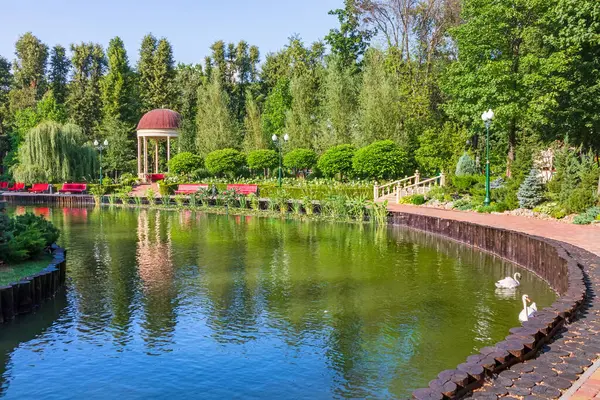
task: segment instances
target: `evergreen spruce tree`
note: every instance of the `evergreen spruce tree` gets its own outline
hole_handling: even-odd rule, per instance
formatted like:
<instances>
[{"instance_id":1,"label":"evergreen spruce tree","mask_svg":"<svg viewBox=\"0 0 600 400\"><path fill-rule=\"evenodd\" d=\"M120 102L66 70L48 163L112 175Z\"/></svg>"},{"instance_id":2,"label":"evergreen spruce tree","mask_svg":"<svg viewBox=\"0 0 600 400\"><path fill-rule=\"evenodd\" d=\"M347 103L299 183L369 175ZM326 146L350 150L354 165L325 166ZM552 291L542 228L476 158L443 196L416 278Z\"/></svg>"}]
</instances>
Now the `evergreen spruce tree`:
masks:
<instances>
[{"instance_id":1,"label":"evergreen spruce tree","mask_svg":"<svg viewBox=\"0 0 600 400\"><path fill-rule=\"evenodd\" d=\"M522 208L532 209L544 200L544 184L539 173L536 169L532 169L519 188L517 195L519 202L519 206Z\"/></svg>"},{"instance_id":2,"label":"evergreen spruce tree","mask_svg":"<svg viewBox=\"0 0 600 400\"><path fill-rule=\"evenodd\" d=\"M152 102L153 70L154 60L154 56L157 46L157 39L151 34L147 34L143 39L141 45L137 67L138 80L138 92L141 105L141 112L144 113L153 109Z\"/></svg>"},{"instance_id":3,"label":"evergreen spruce tree","mask_svg":"<svg viewBox=\"0 0 600 400\"><path fill-rule=\"evenodd\" d=\"M460 158L456 166L455 176L459 176L476 175L480 171L478 171L474 160L470 157L468 153L465 152Z\"/></svg>"}]
</instances>

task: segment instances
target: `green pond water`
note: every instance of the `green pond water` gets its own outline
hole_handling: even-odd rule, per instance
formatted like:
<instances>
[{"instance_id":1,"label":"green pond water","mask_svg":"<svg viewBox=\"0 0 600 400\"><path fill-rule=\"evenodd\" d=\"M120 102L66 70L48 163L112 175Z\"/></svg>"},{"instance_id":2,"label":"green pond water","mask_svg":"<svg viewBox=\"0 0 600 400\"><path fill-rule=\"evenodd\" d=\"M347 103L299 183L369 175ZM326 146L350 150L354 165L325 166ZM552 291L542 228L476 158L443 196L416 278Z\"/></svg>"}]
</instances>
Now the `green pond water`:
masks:
<instances>
[{"instance_id":1,"label":"green pond water","mask_svg":"<svg viewBox=\"0 0 600 400\"><path fill-rule=\"evenodd\" d=\"M134 399L165 398L190 399L259 398L263 399L408 398L413 389L425 386L443 369L453 368L479 349L503 339L518 322L522 294L527 293L541 309L555 300L555 294L538 277L505 261L445 239L397 227L374 228L369 226L218 215L187 211L116 209L68 209L39 207L26 209L46 216L62 230L60 244L68 249L68 288L36 312L0 326L0 397L11 399L33 398L48 399ZM521 287L514 293L497 293L493 282L517 271L523 275ZM24 207L9 209L10 213L23 213Z\"/></svg>"}]
</instances>

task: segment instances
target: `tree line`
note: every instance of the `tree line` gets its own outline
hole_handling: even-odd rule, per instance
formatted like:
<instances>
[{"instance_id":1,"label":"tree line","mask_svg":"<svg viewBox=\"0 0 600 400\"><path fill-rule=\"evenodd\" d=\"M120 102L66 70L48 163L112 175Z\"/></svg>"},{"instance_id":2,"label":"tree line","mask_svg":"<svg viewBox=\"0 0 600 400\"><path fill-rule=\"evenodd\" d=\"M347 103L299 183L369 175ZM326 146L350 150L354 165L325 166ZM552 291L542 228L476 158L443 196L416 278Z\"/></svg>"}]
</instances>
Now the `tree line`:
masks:
<instances>
[{"instance_id":1,"label":"tree line","mask_svg":"<svg viewBox=\"0 0 600 400\"><path fill-rule=\"evenodd\" d=\"M490 141L494 172L511 176L521 163L530 163L532 150L569 138L569 142L597 155L600 148L600 3L594 0L345 0L343 8L329 12L338 21L322 41L307 44L298 36L292 36L283 48L262 58L259 49L242 40L236 44L217 41L210 47L210 55L197 64L176 64L170 41L148 34L142 40L136 65L131 64L120 37L113 38L106 49L95 43L48 46L31 33L26 33L16 42L14 62L0 56L0 130L6 170L18 163L17 151L28 131L44 120L77 124L88 141L107 138L111 144L103 160L106 170L116 172L135 171L135 125L143 113L155 108L169 108L180 112L183 121L177 150L203 155L226 147L246 151L275 148L270 136L288 134L290 138L284 150L309 149L321 154L331 147L348 144L359 148L381 140L393 140L406 155L406 169L417 168L428 174L451 170L465 149L480 157L485 138L481 112L491 107L495 112Z\"/></svg>"}]
</instances>

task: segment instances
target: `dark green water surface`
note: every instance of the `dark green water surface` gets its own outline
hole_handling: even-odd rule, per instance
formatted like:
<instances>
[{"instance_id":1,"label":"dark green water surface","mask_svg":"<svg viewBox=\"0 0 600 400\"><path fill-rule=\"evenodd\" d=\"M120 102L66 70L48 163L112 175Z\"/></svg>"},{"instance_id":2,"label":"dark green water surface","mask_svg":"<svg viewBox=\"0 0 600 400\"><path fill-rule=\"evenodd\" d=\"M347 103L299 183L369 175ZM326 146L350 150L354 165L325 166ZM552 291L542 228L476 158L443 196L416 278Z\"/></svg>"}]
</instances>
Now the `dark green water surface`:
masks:
<instances>
[{"instance_id":1,"label":"dark green water surface","mask_svg":"<svg viewBox=\"0 0 600 400\"><path fill-rule=\"evenodd\" d=\"M518 322L522 293L527 293L541 309L555 300L555 294L538 277L492 256L441 238L397 227L377 229L367 226L204 214L199 212L120 209L69 209L41 207L30 209L51 219L62 230L61 245L68 249L68 285L66 290L35 313L0 326L0 396L9 399L201 399L257 398L276 399L380 398L408 398L412 389L425 386L442 370L454 367L480 348L502 340ZM523 274L522 286L514 293L496 293L494 282L517 271ZM21 207L9 212L25 212Z\"/></svg>"}]
</instances>

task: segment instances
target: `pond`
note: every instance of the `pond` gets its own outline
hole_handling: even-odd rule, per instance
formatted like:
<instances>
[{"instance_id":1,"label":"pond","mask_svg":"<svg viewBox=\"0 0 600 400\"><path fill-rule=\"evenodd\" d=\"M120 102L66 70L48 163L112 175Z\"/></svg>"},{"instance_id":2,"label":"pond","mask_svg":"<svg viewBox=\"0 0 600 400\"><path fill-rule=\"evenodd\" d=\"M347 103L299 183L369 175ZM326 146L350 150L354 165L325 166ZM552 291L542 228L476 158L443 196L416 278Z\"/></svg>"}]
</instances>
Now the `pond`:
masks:
<instances>
[{"instance_id":1,"label":"pond","mask_svg":"<svg viewBox=\"0 0 600 400\"><path fill-rule=\"evenodd\" d=\"M445 239L399 227L375 228L371 226L208 214L199 212L137 209L70 209L40 207L29 209L52 220L63 232L59 243L67 249L68 288L54 300L46 303L38 312L0 326L0 396L9 399L33 396L46 399L155 398L284 398L305 399L348 398L408 398L414 388L426 386L441 370L453 368L479 349L503 339L518 322L522 293L527 293L541 308L554 302L555 294L540 278L498 258ZM521 287L514 293L496 293L494 282L517 271L523 275ZM25 212L21 206L8 212Z\"/></svg>"}]
</instances>

